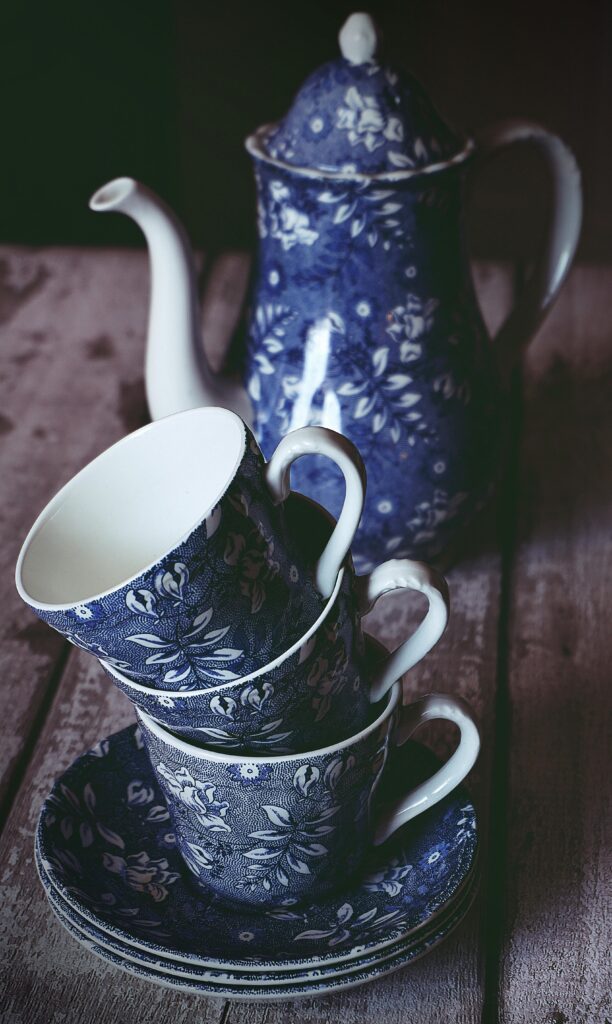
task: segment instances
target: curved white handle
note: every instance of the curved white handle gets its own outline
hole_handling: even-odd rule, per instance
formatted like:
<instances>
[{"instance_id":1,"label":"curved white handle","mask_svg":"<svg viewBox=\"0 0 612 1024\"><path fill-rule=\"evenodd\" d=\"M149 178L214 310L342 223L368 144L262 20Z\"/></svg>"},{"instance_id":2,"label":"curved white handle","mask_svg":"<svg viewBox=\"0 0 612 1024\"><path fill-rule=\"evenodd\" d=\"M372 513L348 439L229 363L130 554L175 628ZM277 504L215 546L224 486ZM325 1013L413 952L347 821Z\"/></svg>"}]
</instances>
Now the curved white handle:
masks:
<instances>
[{"instance_id":1,"label":"curved white handle","mask_svg":"<svg viewBox=\"0 0 612 1024\"><path fill-rule=\"evenodd\" d=\"M424 563L407 559L392 559L377 567L371 574L355 578L354 587L360 614L364 615L373 608L380 596L398 589L409 589L419 591L427 597L429 604L427 614L414 633L387 657L372 680L370 691L370 699L374 704L385 695L393 683L425 656L439 640L446 627L449 614L449 596L447 583L441 575Z\"/></svg>"},{"instance_id":2,"label":"curved white handle","mask_svg":"<svg viewBox=\"0 0 612 1024\"><path fill-rule=\"evenodd\" d=\"M580 172L573 154L560 139L537 124L520 120L507 120L489 127L478 138L479 150L483 159L489 159L509 144L522 143L534 144L545 158L551 176L553 195L551 220L542 249L517 303L498 332L496 340L508 350L509 356L515 357L534 334L555 298L569 270L578 242L582 220L582 193Z\"/></svg>"},{"instance_id":3,"label":"curved white handle","mask_svg":"<svg viewBox=\"0 0 612 1024\"><path fill-rule=\"evenodd\" d=\"M379 845L387 839L402 825L432 807L463 781L474 765L480 749L480 735L473 712L465 700L459 697L434 693L426 695L407 707L400 708L399 717L394 738L395 745L401 746L419 726L428 721L439 719L451 721L459 727L460 735L458 747L447 761L429 779L415 787L383 812L376 825L373 844Z\"/></svg>"},{"instance_id":4,"label":"curved white handle","mask_svg":"<svg viewBox=\"0 0 612 1024\"><path fill-rule=\"evenodd\" d=\"M329 598L334 588L338 573L351 544L362 514L366 485L366 473L364 464L357 449L344 435L320 426L308 426L292 431L282 438L266 467L266 480L275 502L285 501L290 492L290 467L295 460L305 455L318 454L327 456L338 465L344 475L345 485L345 500L335 528L317 564L315 578L317 587L324 598Z\"/></svg>"}]
</instances>

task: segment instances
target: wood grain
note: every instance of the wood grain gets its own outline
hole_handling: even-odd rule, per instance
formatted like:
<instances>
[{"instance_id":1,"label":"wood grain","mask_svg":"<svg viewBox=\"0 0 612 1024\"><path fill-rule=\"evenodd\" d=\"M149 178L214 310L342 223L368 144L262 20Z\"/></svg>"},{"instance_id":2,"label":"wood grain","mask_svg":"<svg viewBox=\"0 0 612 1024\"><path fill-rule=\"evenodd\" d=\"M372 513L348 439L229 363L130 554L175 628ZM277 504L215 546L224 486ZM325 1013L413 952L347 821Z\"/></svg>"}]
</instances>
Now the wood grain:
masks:
<instances>
[{"instance_id":1,"label":"wood grain","mask_svg":"<svg viewBox=\"0 0 612 1024\"><path fill-rule=\"evenodd\" d=\"M610 316L612 269L576 268L552 315L530 352L526 367L525 407L520 482L520 525L511 592L509 698L511 707L507 855L506 914L499 998L499 1020L507 1024L602 1024L612 1018L611 905L612 849L610 784L612 635L609 610L612 573L612 323Z\"/></svg>"},{"instance_id":2,"label":"wood grain","mask_svg":"<svg viewBox=\"0 0 612 1024\"><path fill-rule=\"evenodd\" d=\"M29 611L18 597L13 582L15 561L25 534L50 496L92 457L128 431L141 424L145 416L142 375L147 286L146 258L143 253L87 252L48 249L43 251L0 248L0 479L0 524L3 540L0 550L0 568L5 589L0 634L0 672L11 697L3 702L0 750L0 800L11 797L11 780L41 715L64 642Z\"/></svg>"}]
</instances>

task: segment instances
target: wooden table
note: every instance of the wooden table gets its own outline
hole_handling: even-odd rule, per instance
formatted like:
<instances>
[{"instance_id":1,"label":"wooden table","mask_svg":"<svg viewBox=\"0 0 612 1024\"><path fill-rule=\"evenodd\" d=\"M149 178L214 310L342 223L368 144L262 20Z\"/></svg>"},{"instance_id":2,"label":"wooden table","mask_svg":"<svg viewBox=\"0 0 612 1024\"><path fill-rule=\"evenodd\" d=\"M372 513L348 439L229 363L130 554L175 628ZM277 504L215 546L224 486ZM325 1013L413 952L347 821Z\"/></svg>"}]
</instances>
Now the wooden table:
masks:
<instances>
[{"instance_id":1,"label":"wooden table","mask_svg":"<svg viewBox=\"0 0 612 1024\"><path fill-rule=\"evenodd\" d=\"M83 463L146 419L142 377L148 271L144 252L4 248L0 252L0 435L3 699L0 720L0 793L2 800L0 941L2 970L0 1017L9 1024L209 1022L240 1024L287 1022L503 1022L507 1024L608 1024L612 1018L610 953L610 775L610 687L612 679L612 632L609 609L612 586L612 269L576 267L554 311L530 349L509 410L514 442L499 500L482 522L449 579L453 609L449 630L437 648L409 677L409 696L434 688L462 694L476 707L484 730L484 749L472 782L479 799L487 866L477 908L446 944L415 965L366 987L318 1000L265 1006L183 996L130 977L82 951L53 918L35 874L32 837L40 806L55 777L80 753L133 718L130 703L109 684L94 660L64 642L21 604L13 585L14 564L22 539L42 505ZM204 331L217 359L238 319L249 262L244 254L228 252L205 268ZM498 324L513 292L513 268L481 266L476 273L488 321ZM387 598L369 626L383 639L396 640L420 611L406 595ZM448 736L436 742L447 750Z\"/></svg>"}]
</instances>

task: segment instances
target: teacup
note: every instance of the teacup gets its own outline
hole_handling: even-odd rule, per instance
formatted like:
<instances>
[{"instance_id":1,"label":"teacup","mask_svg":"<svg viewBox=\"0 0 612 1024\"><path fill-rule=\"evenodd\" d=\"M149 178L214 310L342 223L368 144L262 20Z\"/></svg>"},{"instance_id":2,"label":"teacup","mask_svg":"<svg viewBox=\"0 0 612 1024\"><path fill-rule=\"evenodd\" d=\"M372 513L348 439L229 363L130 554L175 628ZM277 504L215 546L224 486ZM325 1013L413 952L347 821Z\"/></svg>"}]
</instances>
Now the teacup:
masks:
<instances>
[{"instance_id":1,"label":"teacup","mask_svg":"<svg viewBox=\"0 0 612 1024\"><path fill-rule=\"evenodd\" d=\"M319 427L306 427L285 436L267 465L248 428L239 417L225 409L199 408L161 419L133 433L102 453L59 491L36 520L23 545L15 570L18 593L42 619L77 645L110 662L123 673L155 687L172 689L243 677L265 666L306 632L318 618L331 592L361 515L366 478L358 452L343 436ZM301 539L287 532L282 503L289 493L289 470L295 458L314 453L327 456L340 466L346 482L345 502L338 523L312 572L302 556Z\"/></svg>"},{"instance_id":2,"label":"teacup","mask_svg":"<svg viewBox=\"0 0 612 1024\"><path fill-rule=\"evenodd\" d=\"M251 757L207 750L178 739L142 711L137 712L149 758L167 802L180 852L197 886L228 900L266 906L289 906L342 887L359 868L371 846L381 844L402 825L431 807L465 778L477 758L480 741L472 710L461 698L432 693L403 708L401 704L401 684L396 682L384 701L384 709L369 726L344 741L310 752L285 756ZM432 719L450 720L460 728L459 745L450 758L431 778L407 790L392 806L377 806L375 795L393 745L402 745L419 725Z\"/></svg>"},{"instance_id":3,"label":"teacup","mask_svg":"<svg viewBox=\"0 0 612 1024\"><path fill-rule=\"evenodd\" d=\"M349 567L341 570L328 604L314 626L280 658L259 672L239 680L194 691L162 692L132 681L102 660L103 667L119 688L131 698L135 705L181 738L217 750L238 750L245 754L292 753L315 749L338 741L363 729L372 717L372 702L381 699L392 685L433 647L444 631L448 616L448 598L445 580L426 565L406 559L388 561L367 576L354 578ZM371 609L381 595L404 587L425 593L430 604L426 616L415 632L402 643L393 654L385 655L372 675L364 670L361 616Z\"/></svg>"},{"instance_id":4,"label":"teacup","mask_svg":"<svg viewBox=\"0 0 612 1024\"><path fill-rule=\"evenodd\" d=\"M432 648L445 629L448 615L448 592L444 579L426 566L406 560L388 562L366 577L355 578L351 561L347 556L331 596L317 622L295 644L271 664L239 681L190 690L162 691L131 679L102 660L106 672L133 703L183 739L216 749L238 750L242 753L289 753L318 748L360 731L372 716L371 700L378 700L397 678L404 674ZM374 677L363 674L361 616L382 594L397 588L416 589L426 594L430 607L421 626L395 653L380 659ZM305 538L304 553L312 561L334 532L335 522L328 512L303 495L292 494L285 504L289 530Z\"/></svg>"}]
</instances>

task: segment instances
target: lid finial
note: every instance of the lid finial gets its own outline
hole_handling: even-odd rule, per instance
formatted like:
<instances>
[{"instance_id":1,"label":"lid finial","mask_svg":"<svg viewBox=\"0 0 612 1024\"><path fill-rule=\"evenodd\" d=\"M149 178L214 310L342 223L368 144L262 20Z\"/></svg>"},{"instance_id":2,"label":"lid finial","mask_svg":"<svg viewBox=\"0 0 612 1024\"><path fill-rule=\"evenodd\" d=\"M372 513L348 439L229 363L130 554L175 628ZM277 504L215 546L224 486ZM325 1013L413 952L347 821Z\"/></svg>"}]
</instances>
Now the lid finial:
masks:
<instances>
[{"instance_id":1,"label":"lid finial","mask_svg":"<svg viewBox=\"0 0 612 1024\"><path fill-rule=\"evenodd\" d=\"M361 12L350 15L339 32L339 42L342 55L346 60L353 64L362 64L373 60L377 47L378 39L374 21L368 13Z\"/></svg>"}]
</instances>

